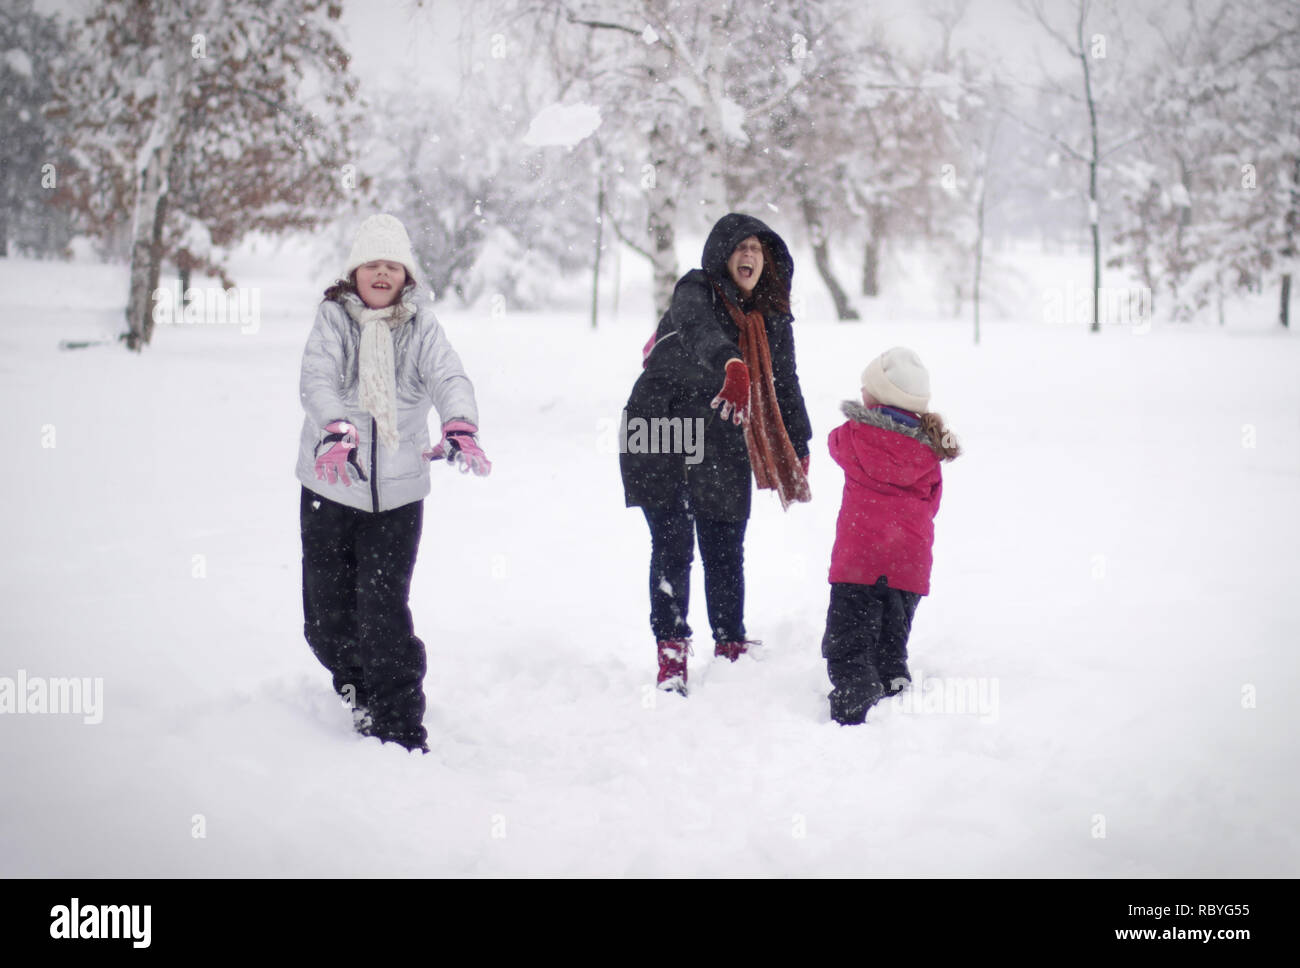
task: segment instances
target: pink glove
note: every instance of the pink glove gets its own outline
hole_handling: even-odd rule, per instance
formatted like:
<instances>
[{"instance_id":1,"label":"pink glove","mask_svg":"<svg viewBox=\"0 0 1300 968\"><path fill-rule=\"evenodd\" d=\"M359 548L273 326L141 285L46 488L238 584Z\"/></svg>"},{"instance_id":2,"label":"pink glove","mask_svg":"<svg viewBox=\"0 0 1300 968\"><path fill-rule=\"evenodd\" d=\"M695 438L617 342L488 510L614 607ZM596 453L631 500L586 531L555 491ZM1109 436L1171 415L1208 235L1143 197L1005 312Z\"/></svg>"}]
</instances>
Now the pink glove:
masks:
<instances>
[{"instance_id":1,"label":"pink glove","mask_svg":"<svg viewBox=\"0 0 1300 968\"><path fill-rule=\"evenodd\" d=\"M452 420L443 425L443 437L435 447L422 455L429 460L447 460L455 463L462 473L472 470L477 476L487 476L491 469L491 463L478 445L474 436L477 431L477 426L462 420Z\"/></svg>"},{"instance_id":2,"label":"pink glove","mask_svg":"<svg viewBox=\"0 0 1300 968\"><path fill-rule=\"evenodd\" d=\"M348 463L354 467L361 481L367 481L367 476L357 460L356 451L358 440L356 428L347 421L339 420L332 422L325 427L327 434L317 449L326 444L330 445L324 454L317 457L315 464L317 480L325 480L330 484L335 484L340 477L344 486L350 486L351 482L347 468Z\"/></svg>"},{"instance_id":3,"label":"pink glove","mask_svg":"<svg viewBox=\"0 0 1300 968\"><path fill-rule=\"evenodd\" d=\"M726 363L724 385L717 395L710 403L711 408L718 409L720 405L719 416L724 420L731 416L734 424L739 425L748 417L749 397L749 374L746 364L738 358L733 358Z\"/></svg>"}]
</instances>

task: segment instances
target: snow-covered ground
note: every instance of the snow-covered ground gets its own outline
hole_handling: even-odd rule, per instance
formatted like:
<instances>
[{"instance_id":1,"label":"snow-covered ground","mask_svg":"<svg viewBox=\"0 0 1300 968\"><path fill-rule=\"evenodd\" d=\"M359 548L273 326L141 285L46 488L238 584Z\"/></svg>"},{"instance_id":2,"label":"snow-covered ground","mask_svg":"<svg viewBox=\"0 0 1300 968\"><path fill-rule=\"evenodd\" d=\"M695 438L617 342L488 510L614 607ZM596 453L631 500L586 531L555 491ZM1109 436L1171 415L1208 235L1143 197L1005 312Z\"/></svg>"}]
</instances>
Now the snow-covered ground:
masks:
<instances>
[{"instance_id":1,"label":"snow-covered ground","mask_svg":"<svg viewBox=\"0 0 1300 968\"><path fill-rule=\"evenodd\" d=\"M295 460L299 356L321 287L269 251L245 265L240 282L261 287L261 326L164 327L140 357L112 346L60 352L58 340L109 335L120 328L124 269L0 259L0 400L6 552L0 562L0 676L102 678L102 723L78 715L0 714L0 875L167 874L1111 874L1300 872L1300 775L1297 770L1300 527L1300 342L1272 324L1271 305L1235 306L1227 327L1112 326L1100 334L1042 322L1043 287L1066 284L1060 268L1026 258L1020 319L989 321L976 348L966 322L941 318L918 287L912 314L890 301L853 326L832 323L806 258L800 264L799 369L815 431L811 503L782 513L773 495L757 493L747 544L748 626L765 650L730 666L696 645L689 700L656 693L646 590L648 534L640 512L624 508L610 429L637 374L650 317L628 258L619 319L592 333L583 311L537 315L447 310L439 313L476 384L492 477L477 480L437 466L412 596L417 631L428 645L429 757L358 738L302 638ZM862 728L830 723L819 647L828 595L826 572L842 481L824 443L869 357L898 342L915 347L931 370L935 400L968 451L946 469L931 596L921 603L911 641L914 694L879 705ZM703 587L696 568L693 617L703 629Z\"/></svg>"}]
</instances>

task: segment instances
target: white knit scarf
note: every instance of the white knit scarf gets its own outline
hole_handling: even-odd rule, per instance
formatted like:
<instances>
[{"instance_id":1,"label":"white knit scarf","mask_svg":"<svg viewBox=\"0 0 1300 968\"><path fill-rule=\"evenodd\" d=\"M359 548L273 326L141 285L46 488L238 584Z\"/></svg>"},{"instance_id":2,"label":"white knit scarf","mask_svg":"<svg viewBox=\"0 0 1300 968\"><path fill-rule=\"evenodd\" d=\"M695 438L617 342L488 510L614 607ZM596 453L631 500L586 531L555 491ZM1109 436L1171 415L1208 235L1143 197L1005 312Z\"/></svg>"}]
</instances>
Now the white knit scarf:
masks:
<instances>
[{"instance_id":1,"label":"white knit scarf","mask_svg":"<svg viewBox=\"0 0 1300 968\"><path fill-rule=\"evenodd\" d=\"M354 322L361 330L359 353L359 401L361 406L375 418L380 442L390 450L396 450L398 445L394 343L393 332L415 315L417 307L404 296L392 305L381 309L370 309L355 293L343 293L343 305Z\"/></svg>"}]
</instances>

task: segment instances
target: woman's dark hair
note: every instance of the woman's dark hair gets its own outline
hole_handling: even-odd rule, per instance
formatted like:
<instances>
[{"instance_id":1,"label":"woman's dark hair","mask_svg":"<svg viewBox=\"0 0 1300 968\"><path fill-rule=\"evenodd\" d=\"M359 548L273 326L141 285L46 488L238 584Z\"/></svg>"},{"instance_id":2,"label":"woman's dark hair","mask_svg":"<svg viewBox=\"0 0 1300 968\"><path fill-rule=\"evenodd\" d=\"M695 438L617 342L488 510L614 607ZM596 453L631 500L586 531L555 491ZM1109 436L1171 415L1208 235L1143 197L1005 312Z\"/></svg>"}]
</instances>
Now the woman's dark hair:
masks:
<instances>
[{"instance_id":1,"label":"woman's dark hair","mask_svg":"<svg viewBox=\"0 0 1300 968\"><path fill-rule=\"evenodd\" d=\"M755 308L768 318L775 314L790 314L790 281L784 278L780 266L775 257L772 248L766 240L760 238L763 258L763 270L753 292L752 299Z\"/></svg>"},{"instance_id":2,"label":"woman's dark hair","mask_svg":"<svg viewBox=\"0 0 1300 968\"><path fill-rule=\"evenodd\" d=\"M324 300L339 302L341 296L345 293L350 293L359 297L356 281L356 269L350 272L346 278L341 278L327 288L324 293ZM416 284L409 272L406 272L406 281L403 287L394 303L401 302Z\"/></svg>"}]
</instances>

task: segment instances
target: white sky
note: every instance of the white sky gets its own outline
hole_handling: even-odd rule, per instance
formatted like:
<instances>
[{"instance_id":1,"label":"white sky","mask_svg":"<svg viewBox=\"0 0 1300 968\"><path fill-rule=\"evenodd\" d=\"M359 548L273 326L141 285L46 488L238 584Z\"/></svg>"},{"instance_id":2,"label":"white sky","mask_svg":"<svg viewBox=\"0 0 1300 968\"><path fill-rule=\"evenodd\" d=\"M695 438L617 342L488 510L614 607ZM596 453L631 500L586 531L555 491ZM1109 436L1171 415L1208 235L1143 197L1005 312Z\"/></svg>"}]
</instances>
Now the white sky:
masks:
<instances>
[{"instance_id":1,"label":"white sky","mask_svg":"<svg viewBox=\"0 0 1300 968\"><path fill-rule=\"evenodd\" d=\"M461 37L462 10L476 7L481 20L483 4L468 0L344 0L343 26L354 56L353 70L367 88L411 84L456 90L462 68L487 55L488 32L481 28L473 45ZM1015 0L968 0L965 16L954 34L954 46L987 54L1015 82L1036 83L1044 73L1072 75L1078 67ZM958 0L867 0L871 13L884 25L887 35L904 47L915 50L932 45L937 27L926 11L933 5L947 6ZM1146 57L1154 53L1147 19L1154 14L1166 22L1180 18L1184 0L1117 0L1124 36L1108 36L1112 56ZM1070 24L1072 0L1045 0L1049 16L1054 23ZM1100 4L1094 3L1098 24L1106 20ZM1125 39L1134 48L1126 53L1120 46ZM751 4L763 0L740 0Z\"/></svg>"},{"instance_id":2,"label":"white sky","mask_svg":"<svg viewBox=\"0 0 1300 968\"><path fill-rule=\"evenodd\" d=\"M481 30L474 48L462 38L463 9L482 11L484 5L470 0L342 0L341 32L353 56L352 69L369 92L397 87L457 89L462 70L476 57L486 57L488 36ZM1018 9L1017 0L969 0L965 16L953 39L959 47L987 52L1013 79L1026 83L1036 81L1044 67L1051 72L1071 72L1072 66L1055 43L1049 40L1040 26ZM870 9L899 44L914 49L930 44L935 27L925 11L932 3L949 4L955 0L867 0ZM1151 30L1143 22L1153 13L1164 19L1179 17L1184 0L1117 0L1133 54L1150 54L1151 46L1143 42ZM68 15L90 8L95 0L37 0L37 10ZM1070 0L1045 0L1056 21L1065 20ZM756 4L763 0L740 0Z\"/></svg>"},{"instance_id":3,"label":"white sky","mask_svg":"<svg viewBox=\"0 0 1300 968\"><path fill-rule=\"evenodd\" d=\"M459 0L343 0L342 31L346 43L353 55L352 71L361 79L363 87L396 88L406 85L453 90L457 88L461 61L460 40L461 18Z\"/></svg>"}]
</instances>

